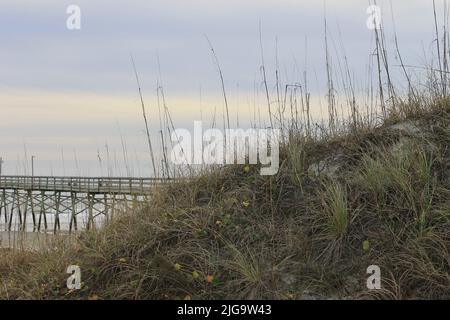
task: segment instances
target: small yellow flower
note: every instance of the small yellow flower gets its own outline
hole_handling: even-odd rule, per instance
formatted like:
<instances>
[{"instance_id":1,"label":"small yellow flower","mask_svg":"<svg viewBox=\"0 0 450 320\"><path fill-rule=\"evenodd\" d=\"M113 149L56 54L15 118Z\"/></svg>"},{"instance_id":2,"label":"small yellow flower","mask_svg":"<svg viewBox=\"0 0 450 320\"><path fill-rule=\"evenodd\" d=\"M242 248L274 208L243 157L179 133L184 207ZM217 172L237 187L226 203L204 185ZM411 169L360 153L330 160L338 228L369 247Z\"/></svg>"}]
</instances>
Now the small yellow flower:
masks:
<instances>
[{"instance_id":1,"label":"small yellow flower","mask_svg":"<svg viewBox=\"0 0 450 320\"><path fill-rule=\"evenodd\" d=\"M198 279L200 275L199 274L197 271L193 271L192 273L192 277L195 279Z\"/></svg>"},{"instance_id":2,"label":"small yellow flower","mask_svg":"<svg viewBox=\"0 0 450 320\"><path fill-rule=\"evenodd\" d=\"M243 201L242 204L244 207L249 207L250 203L249 201Z\"/></svg>"},{"instance_id":3,"label":"small yellow flower","mask_svg":"<svg viewBox=\"0 0 450 320\"><path fill-rule=\"evenodd\" d=\"M364 251L368 251L369 249L369 242L370 241L367 240L363 241L363 249Z\"/></svg>"},{"instance_id":4,"label":"small yellow flower","mask_svg":"<svg viewBox=\"0 0 450 320\"><path fill-rule=\"evenodd\" d=\"M247 165L246 166L245 165L243 169L245 173L248 173L250 171L250 167L251 166Z\"/></svg>"},{"instance_id":5,"label":"small yellow flower","mask_svg":"<svg viewBox=\"0 0 450 320\"><path fill-rule=\"evenodd\" d=\"M176 263L174 266L175 270L180 271L182 267L179 263Z\"/></svg>"},{"instance_id":6,"label":"small yellow flower","mask_svg":"<svg viewBox=\"0 0 450 320\"><path fill-rule=\"evenodd\" d=\"M212 283L214 280L214 276L210 275L209 274L206 278L206 280L208 283Z\"/></svg>"},{"instance_id":7,"label":"small yellow flower","mask_svg":"<svg viewBox=\"0 0 450 320\"><path fill-rule=\"evenodd\" d=\"M124 258L120 258L119 260L118 258L118 262L121 263L125 263L128 261Z\"/></svg>"}]
</instances>

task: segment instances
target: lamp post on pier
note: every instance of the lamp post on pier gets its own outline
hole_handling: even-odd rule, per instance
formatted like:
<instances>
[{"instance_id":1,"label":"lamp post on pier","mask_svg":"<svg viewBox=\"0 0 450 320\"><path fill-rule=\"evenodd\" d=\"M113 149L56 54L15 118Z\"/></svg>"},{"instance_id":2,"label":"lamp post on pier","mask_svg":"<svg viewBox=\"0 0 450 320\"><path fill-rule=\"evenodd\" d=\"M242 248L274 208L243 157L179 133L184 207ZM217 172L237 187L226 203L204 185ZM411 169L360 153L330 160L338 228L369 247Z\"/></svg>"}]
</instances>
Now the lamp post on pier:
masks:
<instances>
[{"instance_id":1,"label":"lamp post on pier","mask_svg":"<svg viewBox=\"0 0 450 320\"><path fill-rule=\"evenodd\" d=\"M33 154L31 157L31 167L32 177L34 177L34 159L36 158Z\"/></svg>"},{"instance_id":2,"label":"lamp post on pier","mask_svg":"<svg viewBox=\"0 0 450 320\"><path fill-rule=\"evenodd\" d=\"M31 184L33 188L34 185L34 161L35 157L33 154L31 157Z\"/></svg>"}]
</instances>

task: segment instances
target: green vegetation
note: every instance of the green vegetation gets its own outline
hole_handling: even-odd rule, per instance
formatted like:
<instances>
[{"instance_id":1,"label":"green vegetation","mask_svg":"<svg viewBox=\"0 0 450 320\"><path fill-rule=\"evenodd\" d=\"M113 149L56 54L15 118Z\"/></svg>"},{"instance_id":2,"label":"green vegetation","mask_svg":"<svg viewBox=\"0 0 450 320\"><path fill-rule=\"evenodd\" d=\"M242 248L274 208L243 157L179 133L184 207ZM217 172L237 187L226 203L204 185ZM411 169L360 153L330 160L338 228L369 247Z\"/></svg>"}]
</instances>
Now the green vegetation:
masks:
<instances>
[{"instance_id":1,"label":"green vegetation","mask_svg":"<svg viewBox=\"0 0 450 320\"><path fill-rule=\"evenodd\" d=\"M306 69L303 84L281 83L276 69L276 99L271 98L263 59L261 68L271 128L274 124L283 132L278 175L261 177L258 166L230 166L206 169L199 175L155 187L149 203L119 215L102 228L81 233L69 245L56 240L44 250L35 252L11 250L0 251L0 298L9 299L332 299L450 299L450 118L448 26L446 22L442 39L435 14L436 38L433 42L436 46L435 58L423 68L427 74L416 84L403 62L395 34L395 48L407 85L407 93L394 87L383 28L374 30L375 48L370 70L377 74L377 85L370 74L363 103L357 102L354 82L345 56L337 57L339 71L335 74L328 46L328 31L325 20L325 48L327 75L328 122L322 115L319 124L312 117ZM82 289L70 291L66 287L68 265L79 265L82 272ZM381 290L370 290L366 288L367 268L372 265L381 267ZM214 49L209 42L221 81L227 117L222 126L230 128L224 80ZM173 129L172 118L164 102L165 127ZM334 74L341 78L342 88L335 87ZM348 111L346 116L341 109L343 97ZM255 119L253 126L263 127L267 125ZM146 124L145 110L141 95L144 119ZM172 170L166 163L166 174ZM164 97L161 86L158 92Z\"/></svg>"},{"instance_id":2,"label":"green vegetation","mask_svg":"<svg viewBox=\"0 0 450 320\"><path fill-rule=\"evenodd\" d=\"M261 177L257 166L235 166L212 170L190 180L175 182L155 188L152 201L145 206L122 215L101 229L82 233L69 247L57 244L39 252L6 251L0 252L0 297L7 299L27 298L46 299L279 299L344 298L369 299L450 298L449 266L450 224L450 99L437 98L411 108L410 104L398 108L377 128L362 127L321 139L292 135L289 142L282 146L280 172L274 177ZM65 269L73 264L81 266L83 286L80 291L67 291ZM368 290L366 286L368 265L379 265L382 273L382 290Z\"/></svg>"}]
</instances>

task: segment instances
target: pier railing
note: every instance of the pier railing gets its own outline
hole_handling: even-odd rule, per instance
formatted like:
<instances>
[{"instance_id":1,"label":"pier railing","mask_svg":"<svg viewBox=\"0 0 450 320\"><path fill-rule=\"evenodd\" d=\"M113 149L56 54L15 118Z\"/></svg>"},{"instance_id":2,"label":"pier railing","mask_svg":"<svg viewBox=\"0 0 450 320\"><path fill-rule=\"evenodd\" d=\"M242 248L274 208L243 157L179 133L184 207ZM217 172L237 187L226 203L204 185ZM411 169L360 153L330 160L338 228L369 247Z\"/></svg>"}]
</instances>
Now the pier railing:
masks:
<instances>
[{"instance_id":1,"label":"pier railing","mask_svg":"<svg viewBox=\"0 0 450 320\"><path fill-rule=\"evenodd\" d=\"M149 192L154 185L163 183L168 180L160 178L144 178L102 177L62 177L40 176L0 176L0 189L21 190L44 191L76 192L81 193L125 194L145 194Z\"/></svg>"}]
</instances>

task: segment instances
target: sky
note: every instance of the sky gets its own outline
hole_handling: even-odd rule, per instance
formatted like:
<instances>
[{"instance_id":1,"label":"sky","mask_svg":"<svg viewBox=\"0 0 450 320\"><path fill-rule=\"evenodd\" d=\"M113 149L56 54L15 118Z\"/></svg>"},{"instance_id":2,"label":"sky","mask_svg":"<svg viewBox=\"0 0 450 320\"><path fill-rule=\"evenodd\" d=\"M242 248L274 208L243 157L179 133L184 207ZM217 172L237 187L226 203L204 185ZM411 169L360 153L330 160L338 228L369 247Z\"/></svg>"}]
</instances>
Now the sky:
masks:
<instances>
[{"instance_id":1,"label":"sky","mask_svg":"<svg viewBox=\"0 0 450 320\"><path fill-rule=\"evenodd\" d=\"M150 130L157 154L160 143L157 87L159 82L163 86L167 105L177 128L192 128L194 120L201 120L208 125L221 121L224 107L220 78L207 38L211 42L222 69L233 125L248 126L256 119L256 112L266 121L261 69L263 52L270 93L274 94L275 70L279 70L280 81L285 84L303 83L303 71L308 71L308 87L314 99L312 112L319 116L325 100L326 82L324 40L324 15L327 19L332 60L345 51L352 75L363 90L367 75L367 66L374 48L373 33L367 26L369 1L355 0L164 0L119 0L115 1L97 0L0 0L0 156L4 161L2 174L30 174L30 157L35 155L35 175L84 175L145 176L152 175L140 102L129 54L134 56L150 123ZM394 11L396 29L403 58L409 65L422 65L431 53L434 28L431 1L421 0L378 1L389 47L393 45L391 7ZM77 5L81 11L81 29L67 29L67 7ZM442 1L437 1L439 18L443 18ZM392 65L396 64L395 55L392 51Z\"/></svg>"}]
</instances>

